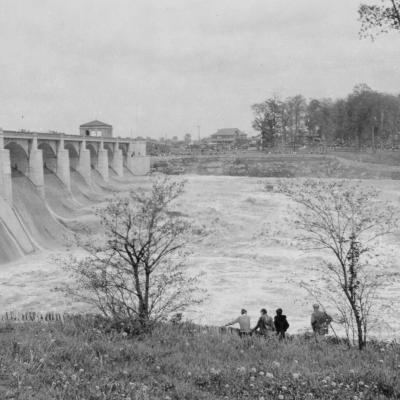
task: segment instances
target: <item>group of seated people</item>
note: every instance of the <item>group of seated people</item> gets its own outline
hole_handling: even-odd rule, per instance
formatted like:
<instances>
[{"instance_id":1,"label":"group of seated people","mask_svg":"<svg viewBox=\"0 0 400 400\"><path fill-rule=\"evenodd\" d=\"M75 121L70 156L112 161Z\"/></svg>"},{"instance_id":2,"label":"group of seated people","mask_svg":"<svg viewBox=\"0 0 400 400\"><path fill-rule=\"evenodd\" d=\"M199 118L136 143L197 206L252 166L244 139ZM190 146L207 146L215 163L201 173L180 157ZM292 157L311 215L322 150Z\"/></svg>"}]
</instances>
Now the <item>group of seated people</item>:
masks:
<instances>
[{"instance_id":1,"label":"group of seated people","mask_svg":"<svg viewBox=\"0 0 400 400\"><path fill-rule=\"evenodd\" d=\"M239 324L239 328L238 332L241 337L250 336L254 333L266 337L272 334L276 334L280 340L284 339L289 326L286 315L283 315L283 310L280 308L277 309L274 318L268 315L267 311L264 307L260 312L260 316L258 320L257 325L253 328L251 328L251 321L246 309L241 309L241 315L229 323L225 324L225 326L231 326L229 325ZM315 334L322 335L326 335L328 332L328 328L333 319L325 312L319 310L319 305L314 303L313 308L314 310L311 316L311 326Z\"/></svg>"}]
</instances>

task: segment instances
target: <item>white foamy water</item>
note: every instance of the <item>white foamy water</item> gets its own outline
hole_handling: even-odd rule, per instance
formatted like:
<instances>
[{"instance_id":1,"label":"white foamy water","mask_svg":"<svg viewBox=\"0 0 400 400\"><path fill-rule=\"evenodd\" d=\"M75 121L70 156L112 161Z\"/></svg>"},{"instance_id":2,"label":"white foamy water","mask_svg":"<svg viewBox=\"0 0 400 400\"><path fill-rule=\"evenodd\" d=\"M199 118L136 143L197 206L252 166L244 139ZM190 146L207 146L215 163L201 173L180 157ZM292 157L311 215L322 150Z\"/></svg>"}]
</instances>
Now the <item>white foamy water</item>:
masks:
<instances>
[{"instance_id":1,"label":"white foamy water","mask_svg":"<svg viewBox=\"0 0 400 400\"><path fill-rule=\"evenodd\" d=\"M273 315L276 308L281 307L289 319L291 333L309 328L312 299L307 298L307 294L299 285L300 281L308 281L314 274L307 269L318 261L320 255L306 253L293 247L293 229L285 219L288 214L288 201L281 195L264 191L261 183L266 181L257 178L237 177L189 176L186 193L179 202L179 210L188 215L208 234L191 246L192 254L189 260L189 270L203 273L201 284L208 292L208 299L201 305L185 313L187 317L199 323L221 325L236 317L242 307L248 310L255 325L260 308L265 308ZM65 272L50 260L55 251L46 250L2 266L0 281L0 306L2 310L41 310L77 311L85 309L82 304L75 304L53 289L66 280ZM381 337L395 337L400 335L400 291L397 285L388 283L380 299L381 304L394 304L390 317L391 330L385 327L384 332L374 331ZM384 198L399 203L400 185L397 181L371 181L366 183L379 187ZM396 237L384 241L384 251L399 261L400 251ZM88 223L91 219L85 206L86 214L74 212L69 216L75 221L71 226ZM137 178L129 187L135 187L148 184L148 178ZM397 263L395 267L400 273L400 267Z\"/></svg>"}]
</instances>

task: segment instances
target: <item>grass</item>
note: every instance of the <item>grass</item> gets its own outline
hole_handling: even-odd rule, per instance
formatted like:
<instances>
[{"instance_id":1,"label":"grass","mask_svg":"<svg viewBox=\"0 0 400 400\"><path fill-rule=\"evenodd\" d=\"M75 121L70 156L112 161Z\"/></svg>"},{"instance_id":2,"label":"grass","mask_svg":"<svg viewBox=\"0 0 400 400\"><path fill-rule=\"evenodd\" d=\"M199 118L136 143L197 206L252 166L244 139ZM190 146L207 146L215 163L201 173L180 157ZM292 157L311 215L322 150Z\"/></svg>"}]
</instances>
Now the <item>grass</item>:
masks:
<instances>
[{"instance_id":1,"label":"grass","mask_svg":"<svg viewBox=\"0 0 400 400\"><path fill-rule=\"evenodd\" d=\"M202 328L187 323L179 325L162 324L150 334L131 338L124 333L112 332L105 333L101 327L90 322L72 320L64 323L22 323L3 326L0 335L0 398L20 400L31 399L83 399L87 400L104 399L126 400L219 399L394 399L400 398L400 346L396 343L371 345L362 352L329 342L319 343L299 337L281 343L273 337L268 340L253 338L243 340L232 334L221 334L217 330Z\"/></svg>"}]
</instances>

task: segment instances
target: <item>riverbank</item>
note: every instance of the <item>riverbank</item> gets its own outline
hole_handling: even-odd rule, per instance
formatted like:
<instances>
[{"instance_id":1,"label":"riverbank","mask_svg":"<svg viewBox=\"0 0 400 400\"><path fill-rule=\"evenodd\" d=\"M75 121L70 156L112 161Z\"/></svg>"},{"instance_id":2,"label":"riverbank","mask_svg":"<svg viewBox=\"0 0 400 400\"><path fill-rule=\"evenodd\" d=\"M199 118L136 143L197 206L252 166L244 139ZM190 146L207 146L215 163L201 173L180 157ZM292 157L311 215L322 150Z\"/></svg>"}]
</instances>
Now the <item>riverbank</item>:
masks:
<instances>
[{"instance_id":1,"label":"riverbank","mask_svg":"<svg viewBox=\"0 0 400 400\"><path fill-rule=\"evenodd\" d=\"M122 333L113 332L105 333L100 326L78 319L60 323L29 323L2 325L0 337L0 398L5 399L52 399L162 400L183 399L194 400L291 399L395 399L400 397L400 346L396 344L372 344L363 352L330 342L319 343L296 336L285 342L278 342L274 337L267 341L258 339L242 340L235 335L222 333L187 323L177 325L165 324L158 327L151 335L139 336L131 338Z\"/></svg>"}]
</instances>

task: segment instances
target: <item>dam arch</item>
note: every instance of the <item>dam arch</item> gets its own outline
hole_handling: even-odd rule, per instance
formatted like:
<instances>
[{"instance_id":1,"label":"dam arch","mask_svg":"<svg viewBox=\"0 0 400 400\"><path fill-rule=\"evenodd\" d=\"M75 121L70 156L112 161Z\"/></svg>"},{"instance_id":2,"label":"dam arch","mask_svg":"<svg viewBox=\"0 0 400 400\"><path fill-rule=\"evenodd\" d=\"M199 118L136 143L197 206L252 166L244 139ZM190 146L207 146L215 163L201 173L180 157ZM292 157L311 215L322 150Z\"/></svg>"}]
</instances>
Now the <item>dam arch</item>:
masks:
<instances>
[{"instance_id":1,"label":"dam arch","mask_svg":"<svg viewBox=\"0 0 400 400\"><path fill-rule=\"evenodd\" d=\"M113 167L113 163L114 153L112 145L108 144L109 143L104 143L104 148L107 152L108 156L108 164L111 169Z\"/></svg>"},{"instance_id":2,"label":"dam arch","mask_svg":"<svg viewBox=\"0 0 400 400\"><path fill-rule=\"evenodd\" d=\"M52 146L48 143L43 142L45 143L42 143L38 144L38 149L42 150L43 163L43 167L45 174L49 171L56 173L57 169L57 156Z\"/></svg>"},{"instance_id":3,"label":"dam arch","mask_svg":"<svg viewBox=\"0 0 400 400\"><path fill-rule=\"evenodd\" d=\"M98 163L98 154L95 148L91 143L87 143L86 145L86 149L89 150L90 154L90 164L92 169L97 169Z\"/></svg>"},{"instance_id":4,"label":"dam arch","mask_svg":"<svg viewBox=\"0 0 400 400\"><path fill-rule=\"evenodd\" d=\"M74 145L70 143L65 143L64 147L68 152L69 157L70 167L72 170L77 170L79 163L79 153Z\"/></svg>"},{"instance_id":5,"label":"dam arch","mask_svg":"<svg viewBox=\"0 0 400 400\"><path fill-rule=\"evenodd\" d=\"M122 161L123 167L127 168L127 162L128 150L127 146L123 144L119 144L119 149L121 150L122 156Z\"/></svg>"},{"instance_id":6,"label":"dam arch","mask_svg":"<svg viewBox=\"0 0 400 400\"><path fill-rule=\"evenodd\" d=\"M17 142L12 141L5 144L4 148L9 150L10 160L11 172L12 176L17 176L22 173L22 174L27 176L29 173L29 156L25 149Z\"/></svg>"}]
</instances>

